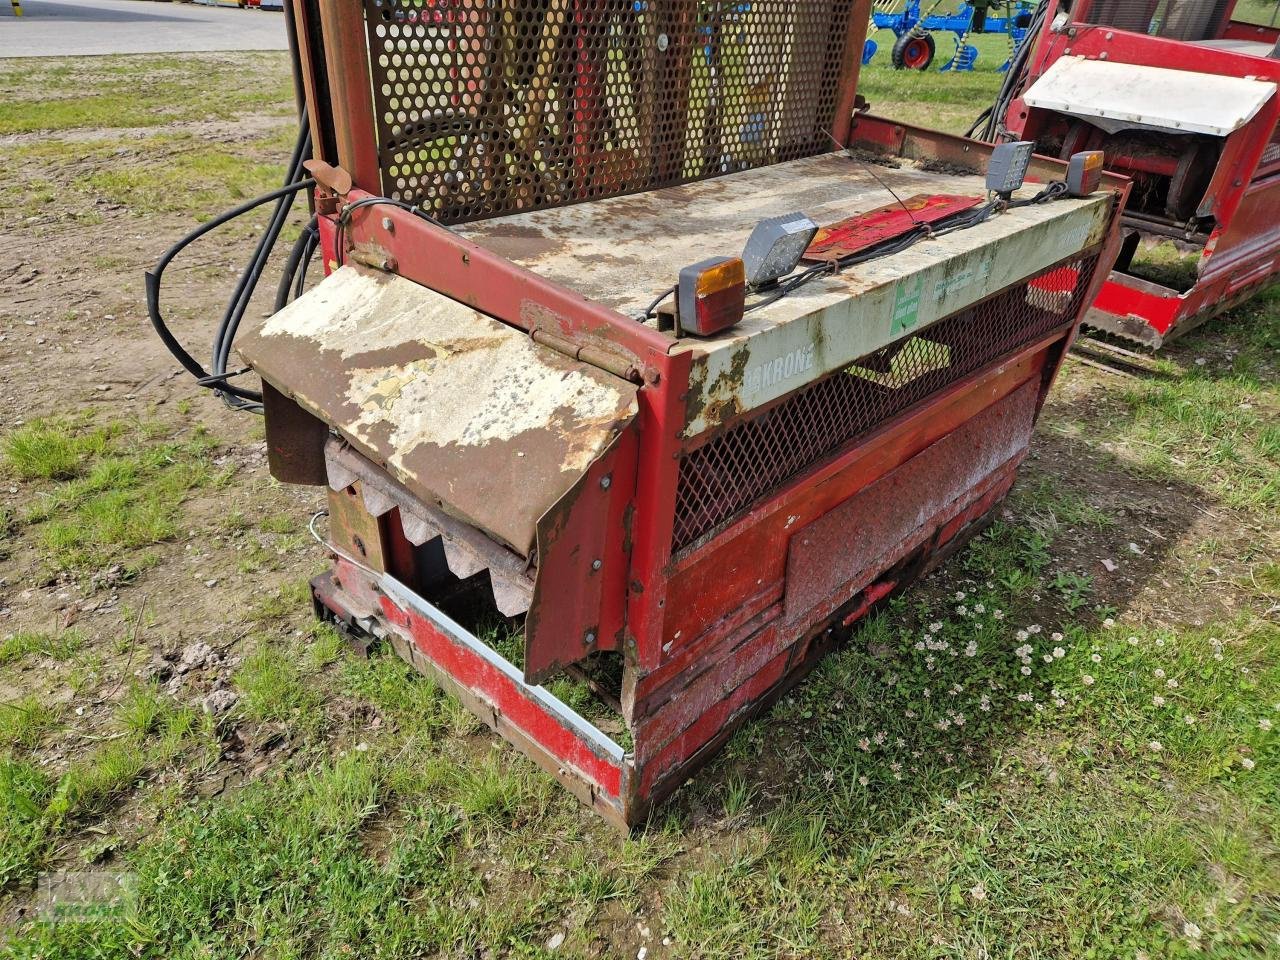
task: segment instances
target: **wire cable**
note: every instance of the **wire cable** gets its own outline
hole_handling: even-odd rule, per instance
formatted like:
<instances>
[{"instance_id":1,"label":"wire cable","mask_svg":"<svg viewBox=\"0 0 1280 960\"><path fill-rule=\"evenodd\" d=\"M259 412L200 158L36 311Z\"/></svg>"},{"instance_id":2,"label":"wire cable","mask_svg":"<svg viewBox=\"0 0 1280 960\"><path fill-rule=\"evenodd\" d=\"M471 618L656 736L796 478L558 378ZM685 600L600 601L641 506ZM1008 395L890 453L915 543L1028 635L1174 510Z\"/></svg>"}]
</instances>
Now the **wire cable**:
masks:
<instances>
[{"instance_id":1,"label":"wire cable","mask_svg":"<svg viewBox=\"0 0 1280 960\"><path fill-rule=\"evenodd\" d=\"M153 268L145 273L146 300L149 318L163 344L187 372L197 380L212 376L181 344L172 333L161 311L160 292L164 271L176 256L198 239L229 222L281 197L314 187L315 181L309 178L298 182L287 184L242 204L218 216L197 228L167 250ZM260 394L224 383L222 389L236 397L252 401L260 401Z\"/></svg>"}]
</instances>

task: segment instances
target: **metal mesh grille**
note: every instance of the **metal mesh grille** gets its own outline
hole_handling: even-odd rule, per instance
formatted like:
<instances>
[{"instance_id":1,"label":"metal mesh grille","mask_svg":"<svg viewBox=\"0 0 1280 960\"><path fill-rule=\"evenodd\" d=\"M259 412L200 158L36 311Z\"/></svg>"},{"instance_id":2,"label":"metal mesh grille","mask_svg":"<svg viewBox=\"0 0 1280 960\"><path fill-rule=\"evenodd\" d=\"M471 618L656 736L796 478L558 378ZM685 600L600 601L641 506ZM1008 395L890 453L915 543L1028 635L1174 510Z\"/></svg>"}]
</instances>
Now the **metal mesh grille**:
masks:
<instances>
[{"instance_id":1,"label":"metal mesh grille","mask_svg":"<svg viewBox=\"0 0 1280 960\"><path fill-rule=\"evenodd\" d=\"M420 205L446 222L461 222L656 188L825 152L840 104L850 96L856 51L849 48L853 0L751 0L745 3L698 0L364 0L384 193Z\"/></svg>"},{"instance_id":2,"label":"metal mesh grille","mask_svg":"<svg viewBox=\"0 0 1280 960\"><path fill-rule=\"evenodd\" d=\"M679 551L732 519L802 471L818 464L866 433L959 380L997 362L1019 348L1073 323L1081 311L1097 259L1091 256L1052 269L861 359L854 365L802 389L760 415L737 426L683 456L678 486L673 547Z\"/></svg>"}]
</instances>

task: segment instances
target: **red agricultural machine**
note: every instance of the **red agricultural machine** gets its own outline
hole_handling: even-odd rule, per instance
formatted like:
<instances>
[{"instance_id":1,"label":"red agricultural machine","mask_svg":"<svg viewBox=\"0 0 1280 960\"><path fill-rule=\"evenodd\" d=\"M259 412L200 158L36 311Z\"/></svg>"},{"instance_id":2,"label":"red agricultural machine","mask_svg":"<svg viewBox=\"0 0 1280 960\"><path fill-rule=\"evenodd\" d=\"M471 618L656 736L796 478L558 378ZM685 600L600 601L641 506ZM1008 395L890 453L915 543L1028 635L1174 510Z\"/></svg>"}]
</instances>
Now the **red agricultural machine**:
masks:
<instances>
[{"instance_id":1,"label":"red agricultural machine","mask_svg":"<svg viewBox=\"0 0 1280 960\"><path fill-rule=\"evenodd\" d=\"M201 235L238 212L307 191L316 217L289 256L273 316L242 331L233 346L249 369L228 370L232 342L266 258L256 253L219 330L209 371L177 345L160 315L160 273L185 240L148 277L152 320L184 366L235 405L264 410L271 470L281 481L327 486L330 571L313 582L316 609L358 643L385 641L612 822L635 825L750 717L778 697L856 622L963 544L1010 489L1055 372L1119 248L1119 213L1128 181L1101 177L1100 157L1065 165L865 115L854 96L869 7L849 0L757 0L749 4L668 0L477 0L427 8L405 0L295 0L289 11L306 123L286 186L200 228ZM308 289L304 267L318 245L326 277ZM591 708L567 705L564 684L592 693ZM274 214L262 241L268 251L283 219Z\"/></svg>"},{"instance_id":2,"label":"red agricultural machine","mask_svg":"<svg viewBox=\"0 0 1280 960\"><path fill-rule=\"evenodd\" d=\"M990 112L981 119L983 140L1034 140L1038 152L1065 158L1081 150L1104 150L1108 168L1135 181L1124 220L1125 240L1119 260L1087 319L1089 324L1155 347L1262 290L1280 274L1280 29L1232 21L1235 0L1045 0L1037 15L1038 40L1028 44ZM1193 276L1181 279L1144 262L1147 248L1171 240L1181 251L1200 256Z\"/></svg>"}]
</instances>

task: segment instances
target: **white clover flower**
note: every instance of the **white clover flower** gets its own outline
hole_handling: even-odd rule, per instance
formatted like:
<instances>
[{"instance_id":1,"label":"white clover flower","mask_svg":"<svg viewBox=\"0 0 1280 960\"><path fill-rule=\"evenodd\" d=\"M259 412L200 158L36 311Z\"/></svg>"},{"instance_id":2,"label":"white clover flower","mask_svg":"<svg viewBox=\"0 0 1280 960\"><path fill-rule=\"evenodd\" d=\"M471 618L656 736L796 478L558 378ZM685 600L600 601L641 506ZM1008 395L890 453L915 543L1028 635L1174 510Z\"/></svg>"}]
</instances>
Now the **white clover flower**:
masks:
<instances>
[{"instance_id":1,"label":"white clover flower","mask_svg":"<svg viewBox=\"0 0 1280 960\"><path fill-rule=\"evenodd\" d=\"M1161 638L1157 638L1155 641L1155 646L1162 649L1165 645L1165 640Z\"/></svg>"},{"instance_id":2,"label":"white clover flower","mask_svg":"<svg viewBox=\"0 0 1280 960\"><path fill-rule=\"evenodd\" d=\"M1213 660L1220 662L1224 659L1223 655L1221 651L1215 650L1211 655Z\"/></svg>"},{"instance_id":3,"label":"white clover flower","mask_svg":"<svg viewBox=\"0 0 1280 960\"><path fill-rule=\"evenodd\" d=\"M1138 646L1139 640L1137 636L1131 636L1127 638L1127 643L1132 646Z\"/></svg>"},{"instance_id":4,"label":"white clover flower","mask_svg":"<svg viewBox=\"0 0 1280 960\"><path fill-rule=\"evenodd\" d=\"M1183 924L1183 932L1189 939L1198 940L1202 937L1202 929L1193 923L1188 921Z\"/></svg>"},{"instance_id":5,"label":"white clover flower","mask_svg":"<svg viewBox=\"0 0 1280 960\"><path fill-rule=\"evenodd\" d=\"M914 649L917 651L923 651L927 648L925 642L921 641L917 641L914 645Z\"/></svg>"},{"instance_id":6,"label":"white clover flower","mask_svg":"<svg viewBox=\"0 0 1280 960\"><path fill-rule=\"evenodd\" d=\"M887 734L883 731L878 731L873 738L876 744L880 746L883 746L887 739Z\"/></svg>"},{"instance_id":7,"label":"white clover flower","mask_svg":"<svg viewBox=\"0 0 1280 960\"><path fill-rule=\"evenodd\" d=\"M1091 661L1095 664L1099 664L1103 661L1100 655L1095 653L1090 656Z\"/></svg>"},{"instance_id":8,"label":"white clover flower","mask_svg":"<svg viewBox=\"0 0 1280 960\"><path fill-rule=\"evenodd\" d=\"M1114 628L1115 624L1115 620L1109 617L1103 620L1102 626L1106 629L1110 629Z\"/></svg>"},{"instance_id":9,"label":"white clover flower","mask_svg":"<svg viewBox=\"0 0 1280 960\"><path fill-rule=\"evenodd\" d=\"M1164 706L1166 702L1164 697L1156 694L1153 698L1153 705L1158 708Z\"/></svg>"},{"instance_id":10,"label":"white clover flower","mask_svg":"<svg viewBox=\"0 0 1280 960\"><path fill-rule=\"evenodd\" d=\"M1241 759L1241 766L1247 770L1252 770L1255 768L1256 764L1254 760L1246 757Z\"/></svg>"},{"instance_id":11,"label":"white clover flower","mask_svg":"<svg viewBox=\"0 0 1280 960\"><path fill-rule=\"evenodd\" d=\"M981 698L979 704L979 709L984 712L989 712L991 708L991 702L989 696L984 694Z\"/></svg>"},{"instance_id":12,"label":"white clover flower","mask_svg":"<svg viewBox=\"0 0 1280 960\"><path fill-rule=\"evenodd\" d=\"M966 593L963 591L957 591L954 595L955 601L963 601L966 597Z\"/></svg>"},{"instance_id":13,"label":"white clover flower","mask_svg":"<svg viewBox=\"0 0 1280 960\"><path fill-rule=\"evenodd\" d=\"M981 603L976 603L973 608L975 613L980 615L985 613L985 605Z\"/></svg>"},{"instance_id":14,"label":"white clover flower","mask_svg":"<svg viewBox=\"0 0 1280 960\"><path fill-rule=\"evenodd\" d=\"M1051 641L1055 643L1060 643L1064 639L1064 635L1060 632L1053 632L1050 636Z\"/></svg>"},{"instance_id":15,"label":"white clover flower","mask_svg":"<svg viewBox=\"0 0 1280 960\"><path fill-rule=\"evenodd\" d=\"M1166 687L1169 689L1177 689L1179 686L1179 682L1175 679L1170 679L1166 681Z\"/></svg>"},{"instance_id":16,"label":"white clover flower","mask_svg":"<svg viewBox=\"0 0 1280 960\"><path fill-rule=\"evenodd\" d=\"M862 775L858 777L858 783L863 787L867 787L869 784L869 779L866 775Z\"/></svg>"},{"instance_id":17,"label":"white clover flower","mask_svg":"<svg viewBox=\"0 0 1280 960\"><path fill-rule=\"evenodd\" d=\"M976 657L978 650L978 645L976 641L971 640L965 647L964 655L969 658Z\"/></svg>"},{"instance_id":18,"label":"white clover flower","mask_svg":"<svg viewBox=\"0 0 1280 960\"><path fill-rule=\"evenodd\" d=\"M1030 666L1023 665L1020 669L1021 674L1024 676L1031 676L1032 670Z\"/></svg>"},{"instance_id":19,"label":"white clover flower","mask_svg":"<svg viewBox=\"0 0 1280 960\"><path fill-rule=\"evenodd\" d=\"M1017 695L1017 700L1020 702L1034 702L1034 695L1030 693L1021 693Z\"/></svg>"},{"instance_id":20,"label":"white clover flower","mask_svg":"<svg viewBox=\"0 0 1280 960\"><path fill-rule=\"evenodd\" d=\"M1086 686L1092 686L1095 682L1095 678L1087 674L1082 676L1082 683Z\"/></svg>"},{"instance_id":21,"label":"white clover flower","mask_svg":"<svg viewBox=\"0 0 1280 960\"><path fill-rule=\"evenodd\" d=\"M964 714L957 714L954 718L953 723L958 727L962 727L965 725L966 721Z\"/></svg>"},{"instance_id":22,"label":"white clover flower","mask_svg":"<svg viewBox=\"0 0 1280 960\"><path fill-rule=\"evenodd\" d=\"M1061 708L1066 707L1066 701L1060 697L1055 697L1053 702L1056 707Z\"/></svg>"},{"instance_id":23,"label":"white clover flower","mask_svg":"<svg viewBox=\"0 0 1280 960\"><path fill-rule=\"evenodd\" d=\"M987 891L981 882L969 889L969 894L972 899L976 901L985 901L987 897Z\"/></svg>"},{"instance_id":24,"label":"white clover flower","mask_svg":"<svg viewBox=\"0 0 1280 960\"><path fill-rule=\"evenodd\" d=\"M1029 634L1026 630L1020 629L1015 634L1016 638L1020 641L1025 641L1029 638Z\"/></svg>"},{"instance_id":25,"label":"white clover flower","mask_svg":"<svg viewBox=\"0 0 1280 960\"><path fill-rule=\"evenodd\" d=\"M1054 648L1052 652L1052 657L1055 659L1060 659L1064 658L1066 653L1065 649L1059 646Z\"/></svg>"},{"instance_id":26,"label":"white clover flower","mask_svg":"<svg viewBox=\"0 0 1280 960\"><path fill-rule=\"evenodd\" d=\"M859 739L857 746L863 751L866 752L870 750L871 744L869 740L866 737Z\"/></svg>"},{"instance_id":27,"label":"white clover flower","mask_svg":"<svg viewBox=\"0 0 1280 960\"><path fill-rule=\"evenodd\" d=\"M1048 653L1042 656L1042 660L1047 664L1051 664L1054 660L1053 654Z\"/></svg>"},{"instance_id":28,"label":"white clover flower","mask_svg":"<svg viewBox=\"0 0 1280 960\"><path fill-rule=\"evenodd\" d=\"M1028 633L1034 635L1041 633L1042 629L1040 625L1036 624L1032 624L1027 629Z\"/></svg>"},{"instance_id":29,"label":"white clover flower","mask_svg":"<svg viewBox=\"0 0 1280 960\"><path fill-rule=\"evenodd\" d=\"M1001 609L997 609L993 611L993 618L997 620L1003 620L1005 615Z\"/></svg>"},{"instance_id":30,"label":"white clover flower","mask_svg":"<svg viewBox=\"0 0 1280 960\"><path fill-rule=\"evenodd\" d=\"M1158 741L1153 740L1148 743L1148 749L1152 752L1161 752L1163 748L1162 744Z\"/></svg>"},{"instance_id":31,"label":"white clover flower","mask_svg":"<svg viewBox=\"0 0 1280 960\"><path fill-rule=\"evenodd\" d=\"M931 633L937 633L943 629L943 623L936 621L931 623L928 628Z\"/></svg>"},{"instance_id":32,"label":"white clover flower","mask_svg":"<svg viewBox=\"0 0 1280 960\"><path fill-rule=\"evenodd\" d=\"M1156 668L1154 672L1154 676L1158 679L1163 679L1165 676L1165 671L1161 668Z\"/></svg>"},{"instance_id":33,"label":"white clover flower","mask_svg":"<svg viewBox=\"0 0 1280 960\"><path fill-rule=\"evenodd\" d=\"M955 608L955 612L960 616L963 617L968 615L968 608L964 605L959 605Z\"/></svg>"},{"instance_id":34,"label":"white clover flower","mask_svg":"<svg viewBox=\"0 0 1280 960\"><path fill-rule=\"evenodd\" d=\"M1184 723L1188 726L1192 726L1196 724L1197 718L1191 715L1186 715L1184 718Z\"/></svg>"},{"instance_id":35,"label":"white clover flower","mask_svg":"<svg viewBox=\"0 0 1280 960\"><path fill-rule=\"evenodd\" d=\"M1265 717L1260 719L1258 725L1261 730L1265 731L1269 731L1272 729L1273 725L1272 721L1268 718Z\"/></svg>"}]
</instances>

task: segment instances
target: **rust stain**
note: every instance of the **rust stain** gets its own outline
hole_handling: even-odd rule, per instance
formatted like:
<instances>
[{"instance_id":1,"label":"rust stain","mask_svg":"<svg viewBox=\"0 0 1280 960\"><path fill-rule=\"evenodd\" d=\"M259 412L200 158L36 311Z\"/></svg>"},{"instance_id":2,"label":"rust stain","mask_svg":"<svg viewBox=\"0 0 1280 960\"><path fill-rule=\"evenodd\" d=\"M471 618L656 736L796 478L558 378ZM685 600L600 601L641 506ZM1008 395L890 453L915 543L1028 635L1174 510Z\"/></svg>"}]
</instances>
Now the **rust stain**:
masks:
<instances>
[{"instance_id":1,"label":"rust stain","mask_svg":"<svg viewBox=\"0 0 1280 960\"><path fill-rule=\"evenodd\" d=\"M522 333L403 278L348 265L241 339L240 352L268 380L282 384L311 412L333 426L420 496L529 555L538 518L569 490L638 411L635 386L541 345Z\"/></svg>"}]
</instances>

